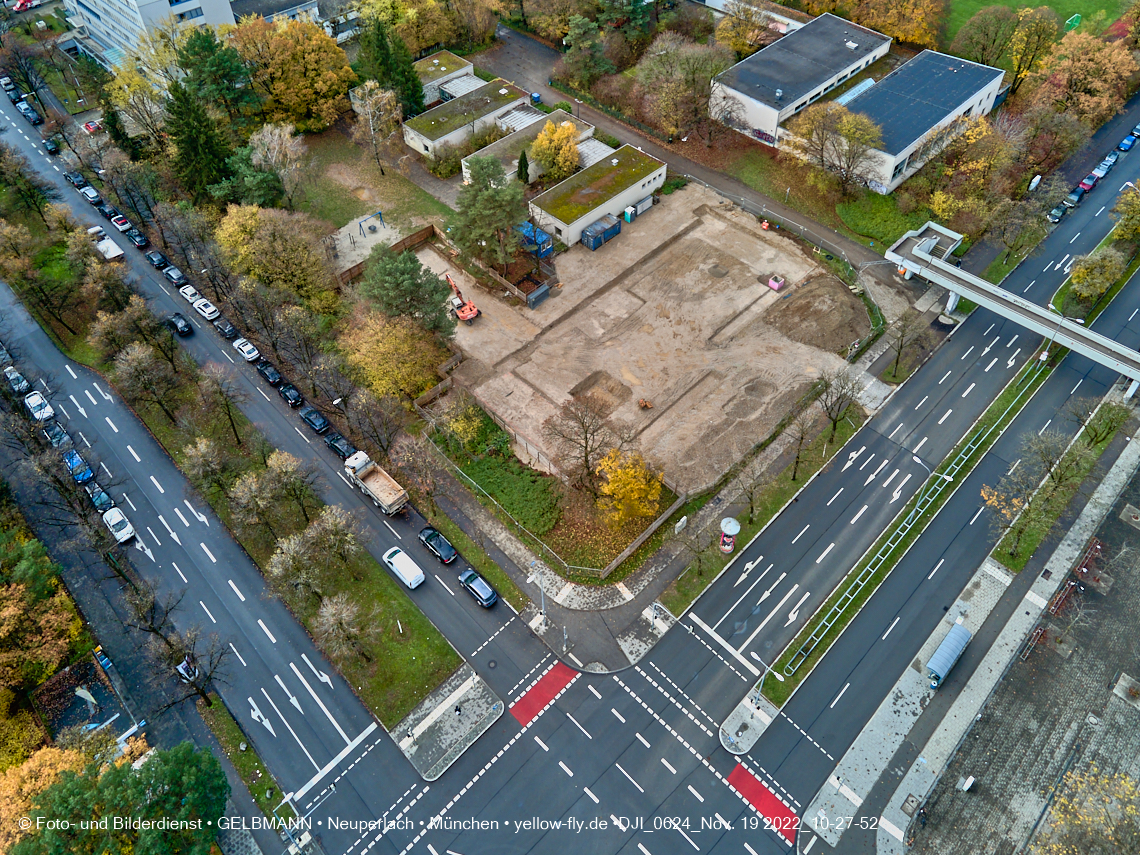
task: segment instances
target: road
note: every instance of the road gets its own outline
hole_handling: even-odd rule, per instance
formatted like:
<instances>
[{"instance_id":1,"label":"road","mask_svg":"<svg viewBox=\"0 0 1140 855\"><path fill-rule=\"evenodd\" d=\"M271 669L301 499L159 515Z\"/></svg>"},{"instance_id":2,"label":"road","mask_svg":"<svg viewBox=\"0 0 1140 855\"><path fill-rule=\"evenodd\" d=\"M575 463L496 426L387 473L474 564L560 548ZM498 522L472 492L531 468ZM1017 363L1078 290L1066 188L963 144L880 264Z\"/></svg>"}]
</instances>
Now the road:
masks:
<instances>
[{"instance_id":1,"label":"road","mask_svg":"<svg viewBox=\"0 0 1140 855\"><path fill-rule=\"evenodd\" d=\"M283 608L267 594L260 575L125 406L94 375L67 362L6 296L18 358L41 371L84 451L106 466L153 561L141 550L132 556L139 571L170 589L186 587L194 617L233 642L241 659L223 696L242 721L258 750L303 811L337 782L315 816L315 832L328 852L562 851L571 832L588 852L786 852L788 839L765 829L763 820L801 811L931 630L993 540L977 492L1009 468L1019 435L1055 422L1068 395L1101 393L1114 378L1079 360L1067 359L1009 431L957 490L947 507L740 766L716 741L717 726L760 675L752 653L765 658L792 636L835 583L922 483L926 465L935 466L1038 344L1010 323L977 311L847 447L836 465L814 481L638 666L613 676L578 674L557 664L504 608L485 613L434 576L411 597L513 708L435 784L425 786ZM1100 188L1006 284L1042 304L1060 283L1073 252L1088 252L1106 231L1112 189ZM247 412L274 445L323 466L325 498L352 507L365 507L337 474L335 458L306 437L294 414L271 396L249 366L233 364L251 396ZM13 130L8 133L54 181L85 223L102 224L65 184L10 108L0 105ZM142 289L162 311L187 308L131 250L127 260ZM433 562L413 544L414 531L372 516L372 551L399 542L429 569ZM1097 322L1097 329L1130 344L1133 294L1131 285ZM227 344L200 324L186 346L199 362L234 362ZM412 821L377 830L340 827L335 818L356 822L399 815ZM1140 159L1126 157L1110 176L1117 185L1140 175ZM501 823L497 831L445 825L473 819ZM563 823L560 829L514 826L531 818ZM585 830L567 831L569 820L582 821Z\"/></svg>"}]
</instances>

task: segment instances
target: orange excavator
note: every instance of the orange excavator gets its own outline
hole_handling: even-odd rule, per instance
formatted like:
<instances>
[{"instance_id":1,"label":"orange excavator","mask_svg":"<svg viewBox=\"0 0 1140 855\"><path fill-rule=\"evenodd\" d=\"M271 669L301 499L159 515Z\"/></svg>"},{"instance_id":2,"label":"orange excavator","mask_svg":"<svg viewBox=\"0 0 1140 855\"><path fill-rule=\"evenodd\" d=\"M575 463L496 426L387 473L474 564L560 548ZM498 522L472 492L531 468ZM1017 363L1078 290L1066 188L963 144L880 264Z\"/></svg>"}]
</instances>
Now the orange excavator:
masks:
<instances>
[{"instance_id":1,"label":"orange excavator","mask_svg":"<svg viewBox=\"0 0 1140 855\"><path fill-rule=\"evenodd\" d=\"M465 300L453 277L445 272L445 277L453 293L449 303L451 312L456 319L462 321L471 326L474 320L482 313L471 300Z\"/></svg>"}]
</instances>

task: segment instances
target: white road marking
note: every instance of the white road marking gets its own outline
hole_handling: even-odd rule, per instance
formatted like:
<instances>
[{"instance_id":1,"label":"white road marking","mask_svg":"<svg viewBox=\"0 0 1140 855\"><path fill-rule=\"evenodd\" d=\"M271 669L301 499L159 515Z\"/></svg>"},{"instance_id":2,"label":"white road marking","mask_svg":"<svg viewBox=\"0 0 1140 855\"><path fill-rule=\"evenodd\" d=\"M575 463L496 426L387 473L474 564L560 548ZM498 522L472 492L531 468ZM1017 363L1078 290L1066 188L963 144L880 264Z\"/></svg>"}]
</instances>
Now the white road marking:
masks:
<instances>
[{"instance_id":1,"label":"white road marking","mask_svg":"<svg viewBox=\"0 0 1140 855\"><path fill-rule=\"evenodd\" d=\"M829 709L833 709L836 705L847 689L850 685L849 681L845 685L829 706Z\"/></svg>"},{"instance_id":2,"label":"white road marking","mask_svg":"<svg viewBox=\"0 0 1140 855\"><path fill-rule=\"evenodd\" d=\"M223 350L223 356L224 354L228 360L232 363L236 364L235 360L227 353Z\"/></svg>"},{"instance_id":3,"label":"white road marking","mask_svg":"<svg viewBox=\"0 0 1140 855\"><path fill-rule=\"evenodd\" d=\"M940 379L939 384L940 386L952 373L952 371L947 371L945 375Z\"/></svg>"},{"instance_id":4,"label":"white road marking","mask_svg":"<svg viewBox=\"0 0 1140 855\"><path fill-rule=\"evenodd\" d=\"M134 458L137 462L141 462L141 459L129 444L126 447L129 452Z\"/></svg>"},{"instance_id":5,"label":"white road marking","mask_svg":"<svg viewBox=\"0 0 1140 855\"><path fill-rule=\"evenodd\" d=\"M794 545L810 527L810 524L804 526L800 533L790 542Z\"/></svg>"},{"instance_id":6,"label":"white road marking","mask_svg":"<svg viewBox=\"0 0 1140 855\"><path fill-rule=\"evenodd\" d=\"M947 411L941 418L937 423L939 425L943 424L947 418L951 415L953 409L948 409Z\"/></svg>"},{"instance_id":7,"label":"white road marking","mask_svg":"<svg viewBox=\"0 0 1140 855\"><path fill-rule=\"evenodd\" d=\"M549 749L538 736L534 736L534 740L544 752L548 752Z\"/></svg>"},{"instance_id":8,"label":"white road marking","mask_svg":"<svg viewBox=\"0 0 1140 855\"><path fill-rule=\"evenodd\" d=\"M965 359L972 351L974 348L974 346L972 346L960 357L960 361Z\"/></svg>"},{"instance_id":9,"label":"white road marking","mask_svg":"<svg viewBox=\"0 0 1140 855\"><path fill-rule=\"evenodd\" d=\"M216 559L209 550L204 543L200 543L201 548L203 549L206 554L210 559L212 563L217 563Z\"/></svg>"},{"instance_id":10,"label":"white road marking","mask_svg":"<svg viewBox=\"0 0 1140 855\"><path fill-rule=\"evenodd\" d=\"M643 788L628 774L620 764L616 763L615 762L615 766L641 793L645 792Z\"/></svg>"},{"instance_id":11,"label":"white road marking","mask_svg":"<svg viewBox=\"0 0 1140 855\"><path fill-rule=\"evenodd\" d=\"M622 723L626 723L626 719L615 709L611 707L611 711L616 718Z\"/></svg>"},{"instance_id":12,"label":"white road marking","mask_svg":"<svg viewBox=\"0 0 1140 855\"><path fill-rule=\"evenodd\" d=\"M914 409L917 410L928 400L929 396L924 396L924 398L916 405Z\"/></svg>"},{"instance_id":13,"label":"white road marking","mask_svg":"<svg viewBox=\"0 0 1140 855\"><path fill-rule=\"evenodd\" d=\"M316 762L283 715L280 710L264 688L260 688L262 693L278 715L297 743L302 749L316 770L320 772L321 768Z\"/></svg>"},{"instance_id":14,"label":"white road marking","mask_svg":"<svg viewBox=\"0 0 1140 855\"><path fill-rule=\"evenodd\" d=\"M899 423L896 427L888 436L888 440L893 439L894 434L903 427L903 423ZM862 467L859 468L862 469Z\"/></svg>"},{"instance_id":15,"label":"white road marking","mask_svg":"<svg viewBox=\"0 0 1140 855\"><path fill-rule=\"evenodd\" d=\"M651 747L650 743L639 733L635 733L636 738L644 745L647 749Z\"/></svg>"},{"instance_id":16,"label":"white road marking","mask_svg":"<svg viewBox=\"0 0 1140 855\"><path fill-rule=\"evenodd\" d=\"M1035 282L1035 280L1032 280L1023 290L1023 294L1027 293L1028 291L1032 286Z\"/></svg>"},{"instance_id":17,"label":"white road marking","mask_svg":"<svg viewBox=\"0 0 1140 855\"><path fill-rule=\"evenodd\" d=\"M942 558L928 576L926 580L930 580L934 576L937 571L942 565L946 559Z\"/></svg>"},{"instance_id":18,"label":"white road marking","mask_svg":"<svg viewBox=\"0 0 1140 855\"><path fill-rule=\"evenodd\" d=\"M1015 334L1007 344L1006 346L1007 348L1013 345L1019 337L1019 334Z\"/></svg>"},{"instance_id":19,"label":"white road marking","mask_svg":"<svg viewBox=\"0 0 1140 855\"><path fill-rule=\"evenodd\" d=\"M113 477L110 471L104 463L100 462L100 467L106 474L109 479L113 480Z\"/></svg>"},{"instance_id":20,"label":"white road marking","mask_svg":"<svg viewBox=\"0 0 1140 855\"><path fill-rule=\"evenodd\" d=\"M987 373L994 365L997 361L996 357L991 360L991 361L983 371Z\"/></svg>"},{"instance_id":21,"label":"white road marking","mask_svg":"<svg viewBox=\"0 0 1140 855\"><path fill-rule=\"evenodd\" d=\"M298 434L307 444L311 444L309 439L295 426L295 429Z\"/></svg>"},{"instance_id":22,"label":"white road marking","mask_svg":"<svg viewBox=\"0 0 1140 855\"><path fill-rule=\"evenodd\" d=\"M157 546L161 547L161 543L151 528L147 525L146 529L154 540Z\"/></svg>"},{"instance_id":23,"label":"white road marking","mask_svg":"<svg viewBox=\"0 0 1140 855\"><path fill-rule=\"evenodd\" d=\"M227 580L230 586L234 592L238 597L240 601L244 602L246 598L244 596L237 587L235 583L231 580Z\"/></svg>"},{"instance_id":24,"label":"white road marking","mask_svg":"<svg viewBox=\"0 0 1140 855\"><path fill-rule=\"evenodd\" d=\"M699 851L699 847L689 836L683 829L678 826L675 826L676 830L688 841L693 848Z\"/></svg>"},{"instance_id":25,"label":"white road marking","mask_svg":"<svg viewBox=\"0 0 1140 855\"><path fill-rule=\"evenodd\" d=\"M816 561L816 564L820 564L832 550L836 544L833 541L823 552Z\"/></svg>"},{"instance_id":26,"label":"white road marking","mask_svg":"<svg viewBox=\"0 0 1140 855\"><path fill-rule=\"evenodd\" d=\"M881 640L885 640L890 633L900 620L900 617L896 617L883 635Z\"/></svg>"},{"instance_id":27,"label":"white road marking","mask_svg":"<svg viewBox=\"0 0 1140 855\"><path fill-rule=\"evenodd\" d=\"M387 520L383 520L385 525L398 539L402 540L402 536L389 524Z\"/></svg>"},{"instance_id":28,"label":"white road marking","mask_svg":"<svg viewBox=\"0 0 1140 855\"><path fill-rule=\"evenodd\" d=\"M861 471L873 460L876 455L872 454L859 468L859 471Z\"/></svg>"},{"instance_id":29,"label":"white road marking","mask_svg":"<svg viewBox=\"0 0 1140 855\"><path fill-rule=\"evenodd\" d=\"M268 395L266 395L264 391L259 388L258 387L258 391L267 401L271 401L271 400Z\"/></svg>"},{"instance_id":30,"label":"white road marking","mask_svg":"<svg viewBox=\"0 0 1140 855\"><path fill-rule=\"evenodd\" d=\"M692 785L688 785L688 789L695 798L697 798L699 802L704 803L705 799L694 789Z\"/></svg>"},{"instance_id":31,"label":"white road marking","mask_svg":"<svg viewBox=\"0 0 1140 855\"><path fill-rule=\"evenodd\" d=\"M294 663L290 662L290 668L301 682L306 689L347 744L351 744L351 741L317 695L303 675L299 670Z\"/></svg>"},{"instance_id":32,"label":"white road marking","mask_svg":"<svg viewBox=\"0 0 1140 855\"><path fill-rule=\"evenodd\" d=\"M1070 395L1074 394L1076 390L1081 384L1083 382L1083 378L1080 378L1077 383L1073 388L1070 393Z\"/></svg>"},{"instance_id":33,"label":"white road marking","mask_svg":"<svg viewBox=\"0 0 1140 855\"><path fill-rule=\"evenodd\" d=\"M174 541L180 546L181 544L180 540L176 534L171 528L162 515L159 515L158 517Z\"/></svg>"},{"instance_id":34,"label":"white road marking","mask_svg":"<svg viewBox=\"0 0 1140 855\"><path fill-rule=\"evenodd\" d=\"M234 646L232 642L229 645L234 653L237 657L243 666L247 667L247 663Z\"/></svg>"},{"instance_id":35,"label":"white road marking","mask_svg":"<svg viewBox=\"0 0 1140 855\"><path fill-rule=\"evenodd\" d=\"M182 514L180 510L176 506L174 509L175 514L179 517L180 521L185 525L183 526L189 527L189 523Z\"/></svg>"},{"instance_id":36,"label":"white road marking","mask_svg":"<svg viewBox=\"0 0 1140 855\"><path fill-rule=\"evenodd\" d=\"M1098 216L1104 211L1106 206L1102 206L1097 212L1094 216L1094 217Z\"/></svg>"},{"instance_id":37,"label":"white road marking","mask_svg":"<svg viewBox=\"0 0 1140 855\"><path fill-rule=\"evenodd\" d=\"M924 436L923 438L916 446L913 450L913 454L917 454L924 444L927 442L928 438Z\"/></svg>"},{"instance_id":38,"label":"white road marking","mask_svg":"<svg viewBox=\"0 0 1140 855\"><path fill-rule=\"evenodd\" d=\"M754 676L759 677L760 671L741 655L739 651L731 646L725 639L718 634L694 613L690 612L689 616L691 621L703 630L721 646L727 651Z\"/></svg>"},{"instance_id":39,"label":"white road marking","mask_svg":"<svg viewBox=\"0 0 1140 855\"><path fill-rule=\"evenodd\" d=\"M678 772L665 758L660 758L661 763L674 775Z\"/></svg>"},{"instance_id":40,"label":"white road marking","mask_svg":"<svg viewBox=\"0 0 1140 855\"><path fill-rule=\"evenodd\" d=\"M889 486L889 485L898 474L900 470L896 468L890 475L882 485L884 489Z\"/></svg>"},{"instance_id":41,"label":"white road marking","mask_svg":"<svg viewBox=\"0 0 1140 855\"><path fill-rule=\"evenodd\" d=\"M638 848L642 855L651 855L648 849L644 848L646 847L640 843L638 843Z\"/></svg>"},{"instance_id":42,"label":"white road marking","mask_svg":"<svg viewBox=\"0 0 1140 855\"><path fill-rule=\"evenodd\" d=\"M210 618L212 622L216 624L216 620L213 616L209 609L205 606L204 602L200 600L199 602L202 607L206 613Z\"/></svg>"},{"instance_id":43,"label":"white road marking","mask_svg":"<svg viewBox=\"0 0 1140 855\"><path fill-rule=\"evenodd\" d=\"M1012 474L1012 473L1017 467L1020 463L1021 462L1021 458L1019 458L1011 467L1007 474Z\"/></svg>"},{"instance_id":44,"label":"white road marking","mask_svg":"<svg viewBox=\"0 0 1140 855\"><path fill-rule=\"evenodd\" d=\"M598 699L601 699L601 695L596 689L593 685L587 685L587 689Z\"/></svg>"},{"instance_id":45,"label":"white road marking","mask_svg":"<svg viewBox=\"0 0 1140 855\"><path fill-rule=\"evenodd\" d=\"M1070 245L1080 236L1081 232L1077 232L1074 236L1070 241Z\"/></svg>"},{"instance_id":46,"label":"white road marking","mask_svg":"<svg viewBox=\"0 0 1140 855\"><path fill-rule=\"evenodd\" d=\"M155 486L159 490L160 494L164 494L165 490L158 481L155 476L151 475L150 479Z\"/></svg>"},{"instance_id":47,"label":"white road marking","mask_svg":"<svg viewBox=\"0 0 1140 855\"><path fill-rule=\"evenodd\" d=\"M1136 309L1135 308L1133 312L1130 316L1128 320L1129 322L1133 320L1133 319L1137 313L1138 312L1140 312L1140 308Z\"/></svg>"},{"instance_id":48,"label":"white road marking","mask_svg":"<svg viewBox=\"0 0 1140 855\"><path fill-rule=\"evenodd\" d=\"M595 804L600 804L599 799L590 791L588 787L583 787L584 792L592 799Z\"/></svg>"},{"instance_id":49,"label":"white road marking","mask_svg":"<svg viewBox=\"0 0 1140 855\"><path fill-rule=\"evenodd\" d=\"M863 514L867 509L869 505L864 505L851 520L849 524L854 524Z\"/></svg>"},{"instance_id":50,"label":"white road marking","mask_svg":"<svg viewBox=\"0 0 1140 855\"><path fill-rule=\"evenodd\" d=\"M69 364L65 364L65 368L68 372L71 375L72 379L77 379L77 376Z\"/></svg>"},{"instance_id":51,"label":"white road marking","mask_svg":"<svg viewBox=\"0 0 1140 855\"><path fill-rule=\"evenodd\" d=\"M803 855L808 855L815 842L820 838L812 836L806 847L803 850ZM752 855L757 855L753 851ZM746 845L746 848L751 848Z\"/></svg>"},{"instance_id":52,"label":"white road marking","mask_svg":"<svg viewBox=\"0 0 1140 855\"><path fill-rule=\"evenodd\" d=\"M133 504L128 495L125 492L123 495L125 501L129 504L133 511L137 511L137 508Z\"/></svg>"},{"instance_id":53,"label":"white road marking","mask_svg":"<svg viewBox=\"0 0 1140 855\"><path fill-rule=\"evenodd\" d=\"M962 393L961 397L963 398L967 397L970 392L976 387L976 383L971 383L969 387Z\"/></svg>"},{"instance_id":54,"label":"white road marking","mask_svg":"<svg viewBox=\"0 0 1140 855\"><path fill-rule=\"evenodd\" d=\"M1044 430L1048 428L1048 427L1051 423L1051 419L1050 418L1043 426L1039 431L1038 434L1039 436L1043 434Z\"/></svg>"},{"instance_id":55,"label":"white road marking","mask_svg":"<svg viewBox=\"0 0 1140 855\"><path fill-rule=\"evenodd\" d=\"M258 623L265 633L268 636L272 643L276 644L276 640L265 624L262 619L258 619Z\"/></svg>"},{"instance_id":56,"label":"white road marking","mask_svg":"<svg viewBox=\"0 0 1140 855\"><path fill-rule=\"evenodd\" d=\"M105 417L105 420L115 433L119 432L118 428L116 427L109 417Z\"/></svg>"},{"instance_id":57,"label":"white road marking","mask_svg":"<svg viewBox=\"0 0 1140 855\"><path fill-rule=\"evenodd\" d=\"M97 402L94 397L89 390L84 389L84 392L87 396L91 402L93 406L97 405Z\"/></svg>"},{"instance_id":58,"label":"white road marking","mask_svg":"<svg viewBox=\"0 0 1140 855\"><path fill-rule=\"evenodd\" d=\"M843 492L842 486L826 504L829 506Z\"/></svg>"},{"instance_id":59,"label":"white road marking","mask_svg":"<svg viewBox=\"0 0 1140 855\"><path fill-rule=\"evenodd\" d=\"M188 583L188 581L176 563L172 562L172 565L184 583Z\"/></svg>"},{"instance_id":60,"label":"white road marking","mask_svg":"<svg viewBox=\"0 0 1140 855\"><path fill-rule=\"evenodd\" d=\"M570 713L566 713L567 718L572 722L586 735L588 739L592 740L592 736L585 729Z\"/></svg>"},{"instance_id":61,"label":"white road marking","mask_svg":"<svg viewBox=\"0 0 1140 855\"><path fill-rule=\"evenodd\" d=\"M455 595L453 591L450 588L437 574L433 573L433 575L442 586L454 597Z\"/></svg>"},{"instance_id":62,"label":"white road marking","mask_svg":"<svg viewBox=\"0 0 1140 855\"><path fill-rule=\"evenodd\" d=\"M559 765L562 769L569 777L573 778L573 772L569 768L564 762L560 760Z\"/></svg>"},{"instance_id":63,"label":"white road marking","mask_svg":"<svg viewBox=\"0 0 1140 855\"><path fill-rule=\"evenodd\" d=\"M971 520L969 525L973 525L973 524L980 515L984 509L984 506L979 507L973 518Z\"/></svg>"}]
</instances>

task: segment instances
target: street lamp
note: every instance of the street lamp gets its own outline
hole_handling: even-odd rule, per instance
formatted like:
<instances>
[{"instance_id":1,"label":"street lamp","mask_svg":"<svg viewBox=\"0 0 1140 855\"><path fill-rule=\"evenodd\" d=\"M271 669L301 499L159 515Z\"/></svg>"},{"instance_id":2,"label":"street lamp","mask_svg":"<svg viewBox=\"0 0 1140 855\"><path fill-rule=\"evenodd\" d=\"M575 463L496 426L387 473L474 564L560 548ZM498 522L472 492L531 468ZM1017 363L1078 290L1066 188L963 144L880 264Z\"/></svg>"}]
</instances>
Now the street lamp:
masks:
<instances>
[{"instance_id":1,"label":"street lamp","mask_svg":"<svg viewBox=\"0 0 1140 855\"><path fill-rule=\"evenodd\" d=\"M1083 319L1066 316L1050 302L1048 304L1048 309L1054 312L1058 315L1058 319L1057 326L1053 333L1040 358L1042 362L1046 361L1049 349L1051 345L1055 340L1056 335L1060 330L1062 325L1065 320L1069 320L1081 325L1085 323Z\"/></svg>"},{"instance_id":2,"label":"street lamp","mask_svg":"<svg viewBox=\"0 0 1140 855\"><path fill-rule=\"evenodd\" d=\"M929 475L934 475L948 482L952 482L953 478L950 476L943 473L934 473L932 469L917 455L912 455L912 460L922 466L927 471Z\"/></svg>"},{"instance_id":3,"label":"street lamp","mask_svg":"<svg viewBox=\"0 0 1140 855\"><path fill-rule=\"evenodd\" d=\"M767 665L755 651L750 651L750 656L762 665L766 669L757 688L757 696L759 696L762 691L763 682L768 673L770 673L780 682L784 682L784 677Z\"/></svg>"}]
</instances>

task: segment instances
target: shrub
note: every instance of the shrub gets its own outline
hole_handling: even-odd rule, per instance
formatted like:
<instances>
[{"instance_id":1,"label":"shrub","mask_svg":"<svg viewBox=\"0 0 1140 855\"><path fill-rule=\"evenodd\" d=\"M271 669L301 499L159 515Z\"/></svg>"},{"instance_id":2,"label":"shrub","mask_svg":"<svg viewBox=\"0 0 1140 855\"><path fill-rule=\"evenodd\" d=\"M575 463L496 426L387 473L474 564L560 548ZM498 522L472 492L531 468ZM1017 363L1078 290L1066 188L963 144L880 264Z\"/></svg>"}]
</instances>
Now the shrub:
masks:
<instances>
[{"instance_id":1,"label":"shrub","mask_svg":"<svg viewBox=\"0 0 1140 855\"><path fill-rule=\"evenodd\" d=\"M677 190L681 189L687 185L688 179L681 175L669 174L662 186L661 191L661 195L669 195Z\"/></svg>"},{"instance_id":2,"label":"shrub","mask_svg":"<svg viewBox=\"0 0 1140 855\"><path fill-rule=\"evenodd\" d=\"M439 147L435 159L425 158L425 165L429 172L441 179L449 178L459 173L462 167L462 160L466 157L502 138L507 134L495 123L494 125L465 141L462 145L456 146L447 145Z\"/></svg>"},{"instance_id":3,"label":"shrub","mask_svg":"<svg viewBox=\"0 0 1140 855\"><path fill-rule=\"evenodd\" d=\"M557 110L561 110L573 116L574 110L573 105L566 101L560 101L551 106L551 111Z\"/></svg>"},{"instance_id":4,"label":"shrub","mask_svg":"<svg viewBox=\"0 0 1140 855\"><path fill-rule=\"evenodd\" d=\"M509 514L535 535L544 535L556 525L560 517L560 511L556 487L557 479L528 468L512 456L501 456L496 454L477 459L462 467L463 471L499 502Z\"/></svg>"},{"instance_id":5,"label":"shrub","mask_svg":"<svg viewBox=\"0 0 1140 855\"><path fill-rule=\"evenodd\" d=\"M595 128L593 138L615 149L620 148L622 144L616 137Z\"/></svg>"}]
</instances>

